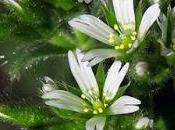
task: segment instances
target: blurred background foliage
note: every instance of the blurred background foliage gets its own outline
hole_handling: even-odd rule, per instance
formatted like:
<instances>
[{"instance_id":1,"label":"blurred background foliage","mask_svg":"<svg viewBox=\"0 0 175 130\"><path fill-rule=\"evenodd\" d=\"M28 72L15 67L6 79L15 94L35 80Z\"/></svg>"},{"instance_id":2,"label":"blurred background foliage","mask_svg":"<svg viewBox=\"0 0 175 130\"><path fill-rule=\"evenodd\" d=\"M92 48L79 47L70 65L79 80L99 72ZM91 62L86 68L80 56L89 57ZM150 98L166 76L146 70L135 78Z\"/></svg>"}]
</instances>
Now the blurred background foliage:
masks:
<instances>
[{"instance_id":1,"label":"blurred background foliage","mask_svg":"<svg viewBox=\"0 0 175 130\"><path fill-rule=\"evenodd\" d=\"M6 123L21 128L26 128L34 130L84 130L84 120L73 113L67 113L64 111L53 110L44 105L44 104L40 97L43 77L48 76L58 83L57 87L62 87L67 89L71 89L66 84L76 86L69 69L66 54L68 50L78 48L85 50L88 50L92 48L97 48L101 46L105 46L79 32L73 31L68 25L68 21L72 18L81 14L92 14L101 18L112 25L115 21L113 11L109 2L109 10L107 10L100 4L100 0L94 0L91 4L79 3L75 0L16 0L22 8L16 7L2 0L0 3L0 118L2 123ZM151 32L150 36L146 42L150 42L145 46L141 47L143 51L140 51L132 57L132 64L129 78L133 81L133 83L126 92L140 98L144 103L142 112L127 116L110 117L109 125L105 128L111 130L115 127L118 130L135 130L134 125L140 116L149 116L154 119L154 130L174 130L175 112L175 102L174 67L174 54L165 58L161 57L161 53L159 50L162 46L159 42L164 44L166 48L174 51L173 45L175 44L174 34L175 36L175 8L173 11L174 1L166 0L161 0L161 8L165 16L163 20L164 22L162 30L160 30L155 24L156 32ZM134 72L134 66L138 61L143 59L152 65L151 71L156 72L150 77L145 77L142 79L137 78ZM138 13L144 12L146 8L150 5L150 0L134 0ZM109 67L111 60L107 61L105 68ZM148 98L152 98L153 102L151 103L147 101ZM149 50L150 53L145 54L145 48ZM154 55L155 59L151 59L149 58ZM5 130L9 128L0 128L0 129ZM152 42L156 42L158 43L153 45ZM167 64L162 64L162 62L167 62ZM156 49L155 53L152 49ZM77 117L76 121L73 117ZM151 37L151 35L155 36L157 37ZM156 66L161 63L159 67ZM116 124L115 126L111 124Z\"/></svg>"}]
</instances>

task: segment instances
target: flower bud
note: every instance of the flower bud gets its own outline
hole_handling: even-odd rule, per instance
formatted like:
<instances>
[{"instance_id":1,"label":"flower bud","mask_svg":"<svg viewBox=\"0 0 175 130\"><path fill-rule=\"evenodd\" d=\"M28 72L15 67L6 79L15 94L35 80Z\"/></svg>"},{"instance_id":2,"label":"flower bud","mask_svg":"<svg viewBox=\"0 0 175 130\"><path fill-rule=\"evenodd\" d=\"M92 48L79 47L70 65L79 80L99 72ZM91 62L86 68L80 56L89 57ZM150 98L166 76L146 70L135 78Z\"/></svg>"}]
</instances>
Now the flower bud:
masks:
<instances>
[{"instance_id":1,"label":"flower bud","mask_svg":"<svg viewBox=\"0 0 175 130\"><path fill-rule=\"evenodd\" d=\"M143 61L139 61L136 65L135 67L136 73L138 76L142 77L147 73L148 69L148 63Z\"/></svg>"},{"instance_id":2,"label":"flower bud","mask_svg":"<svg viewBox=\"0 0 175 130\"><path fill-rule=\"evenodd\" d=\"M141 117L138 121L135 126L136 129L144 129L149 127L150 128L154 127L153 126L153 120L148 118L149 117Z\"/></svg>"},{"instance_id":3,"label":"flower bud","mask_svg":"<svg viewBox=\"0 0 175 130\"><path fill-rule=\"evenodd\" d=\"M54 90L55 83L54 82L52 79L46 76L45 75L42 89L43 94L44 93L46 93Z\"/></svg>"}]
</instances>

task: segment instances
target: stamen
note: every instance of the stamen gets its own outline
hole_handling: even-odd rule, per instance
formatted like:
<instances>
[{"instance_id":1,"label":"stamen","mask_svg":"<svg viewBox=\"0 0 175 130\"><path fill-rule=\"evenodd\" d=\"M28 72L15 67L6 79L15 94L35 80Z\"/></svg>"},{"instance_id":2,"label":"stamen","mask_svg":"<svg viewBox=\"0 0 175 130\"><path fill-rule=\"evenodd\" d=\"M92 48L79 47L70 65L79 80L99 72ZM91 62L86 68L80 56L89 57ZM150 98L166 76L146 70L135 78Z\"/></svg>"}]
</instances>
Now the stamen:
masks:
<instances>
[{"instance_id":1,"label":"stamen","mask_svg":"<svg viewBox=\"0 0 175 130\"><path fill-rule=\"evenodd\" d=\"M86 97L83 93L81 96L82 99L86 99Z\"/></svg>"},{"instance_id":2,"label":"stamen","mask_svg":"<svg viewBox=\"0 0 175 130\"><path fill-rule=\"evenodd\" d=\"M119 46L115 46L116 51L117 50L121 48Z\"/></svg>"},{"instance_id":3,"label":"stamen","mask_svg":"<svg viewBox=\"0 0 175 130\"><path fill-rule=\"evenodd\" d=\"M108 101L109 101L110 98L106 96L105 95L105 100Z\"/></svg>"},{"instance_id":4,"label":"stamen","mask_svg":"<svg viewBox=\"0 0 175 130\"><path fill-rule=\"evenodd\" d=\"M108 105L109 104L104 104L105 109Z\"/></svg>"},{"instance_id":5,"label":"stamen","mask_svg":"<svg viewBox=\"0 0 175 130\"><path fill-rule=\"evenodd\" d=\"M95 110L94 109L93 114L98 114L98 112L99 111Z\"/></svg>"},{"instance_id":6,"label":"stamen","mask_svg":"<svg viewBox=\"0 0 175 130\"><path fill-rule=\"evenodd\" d=\"M123 49L125 48L123 44L121 45L120 46L120 47L118 48Z\"/></svg>"},{"instance_id":7,"label":"stamen","mask_svg":"<svg viewBox=\"0 0 175 130\"><path fill-rule=\"evenodd\" d=\"M130 44L129 42L128 47L131 48L132 46L131 42Z\"/></svg>"},{"instance_id":8,"label":"stamen","mask_svg":"<svg viewBox=\"0 0 175 130\"><path fill-rule=\"evenodd\" d=\"M118 25L116 24L115 23L114 28L115 30L120 31Z\"/></svg>"},{"instance_id":9,"label":"stamen","mask_svg":"<svg viewBox=\"0 0 175 130\"><path fill-rule=\"evenodd\" d=\"M132 34L133 35L135 35L136 37L137 33L137 32L134 31Z\"/></svg>"},{"instance_id":10,"label":"stamen","mask_svg":"<svg viewBox=\"0 0 175 130\"><path fill-rule=\"evenodd\" d=\"M103 109L101 108L98 109L99 113L103 113Z\"/></svg>"},{"instance_id":11,"label":"stamen","mask_svg":"<svg viewBox=\"0 0 175 130\"><path fill-rule=\"evenodd\" d=\"M85 108L84 111L86 113L90 110L87 108Z\"/></svg>"},{"instance_id":12,"label":"stamen","mask_svg":"<svg viewBox=\"0 0 175 130\"><path fill-rule=\"evenodd\" d=\"M136 38L136 36L131 36L131 40L133 40L133 42Z\"/></svg>"}]
</instances>

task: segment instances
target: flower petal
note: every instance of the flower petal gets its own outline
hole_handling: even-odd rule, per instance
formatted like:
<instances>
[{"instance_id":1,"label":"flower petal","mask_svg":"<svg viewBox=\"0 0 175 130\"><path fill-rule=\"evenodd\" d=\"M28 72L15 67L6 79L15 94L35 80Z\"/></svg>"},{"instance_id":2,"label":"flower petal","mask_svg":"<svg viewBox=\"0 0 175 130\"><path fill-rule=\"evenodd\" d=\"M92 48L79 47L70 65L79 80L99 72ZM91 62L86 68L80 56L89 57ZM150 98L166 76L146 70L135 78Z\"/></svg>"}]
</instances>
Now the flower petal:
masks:
<instances>
[{"instance_id":1,"label":"flower petal","mask_svg":"<svg viewBox=\"0 0 175 130\"><path fill-rule=\"evenodd\" d=\"M119 87L123 80L125 76L128 71L129 67L129 63L125 64L122 68L121 70L121 66L123 64L119 61L115 61L108 71L107 77L105 83L103 91L104 95L105 96L110 100L112 100L115 96L117 92Z\"/></svg>"},{"instance_id":2,"label":"flower petal","mask_svg":"<svg viewBox=\"0 0 175 130\"><path fill-rule=\"evenodd\" d=\"M47 100L46 101L45 103L50 106L56 107L62 109L73 111L80 112L80 113L84 113L84 109L86 104L82 99L74 95L69 92L62 90L55 90L44 94L42 97L42 98Z\"/></svg>"},{"instance_id":3,"label":"flower petal","mask_svg":"<svg viewBox=\"0 0 175 130\"><path fill-rule=\"evenodd\" d=\"M97 82L92 70L92 68L87 66L89 63L90 62L82 62L82 58L85 56L79 51L81 50L76 50L76 55L74 55L72 51L69 51L68 53L68 57L70 68L74 77L78 84L81 90L85 95L88 91L93 90L94 93L95 91L96 96L99 96L99 91Z\"/></svg>"},{"instance_id":4,"label":"flower petal","mask_svg":"<svg viewBox=\"0 0 175 130\"><path fill-rule=\"evenodd\" d=\"M103 130L104 126L105 126L106 118L105 116L96 116L92 118L86 122L86 130Z\"/></svg>"},{"instance_id":5,"label":"flower petal","mask_svg":"<svg viewBox=\"0 0 175 130\"><path fill-rule=\"evenodd\" d=\"M135 30L135 16L134 9L133 0L113 0L113 4L116 16L118 23L122 25L123 28L126 25L130 25L132 26L132 30Z\"/></svg>"},{"instance_id":6,"label":"flower petal","mask_svg":"<svg viewBox=\"0 0 175 130\"><path fill-rule=\"evenodd\" d=\"M155 4L151 6L146 10L146 11L143 16L139 29L138 37L140 40L144 40L142 39L144 38L146 34L149 29L157 19L159 17L160 13L160 11L159 4Z\"/></svg>"},{"instance_id":7,"label":"flower petal","mask_svg":"<svg viewBox=\"0 0 175 130\"><path fill-rule=\"evenodd\" d=\"M4 0L5 3L10 4L20 10L22 10L22 7L14 0Z\"/></svg>"},{"instance_id":8,"label":"flower petal","mask_svg":"<svg viewBox=\"0 0 175 130\"><path fill-rule=\"evenodd\" d=\"M89 61L88 67L89 66L93 66L104 60L108 58L115 57L119 56L118 55L115 50L111 49L96 49L92 50L86 53L82 60L83 61Z\"/></svg>"},{"instance_id":9,"label":"flower petal","mask_svg":"<svg viewBox=\"0 0 175 130\"><path fill-rule=\"evenodd\" d=\"M136 106L142 103L141 102L141 101L135 98L128 96L123 96L118 99L109 107L108 112L109 115L122 114L132 113L137 111L139 110L139 106Z\"/></svg>"},{"instance_id":10,"label":"flower petal","mask_svg":"<svg viewBox=\"0 0 175 130\"><path fill-rule=\"evenodd\" d=\"M90 36L91 37L92 37L104 43L109 44L108 39L109 41L109 37L111 33L114 33L114 30L104 23L104 22L97 18L91 15L81 15L80 17L76 18L73 19L69 21L69 25L73 27L75 29Z\"/></svg>"}]
</instances>

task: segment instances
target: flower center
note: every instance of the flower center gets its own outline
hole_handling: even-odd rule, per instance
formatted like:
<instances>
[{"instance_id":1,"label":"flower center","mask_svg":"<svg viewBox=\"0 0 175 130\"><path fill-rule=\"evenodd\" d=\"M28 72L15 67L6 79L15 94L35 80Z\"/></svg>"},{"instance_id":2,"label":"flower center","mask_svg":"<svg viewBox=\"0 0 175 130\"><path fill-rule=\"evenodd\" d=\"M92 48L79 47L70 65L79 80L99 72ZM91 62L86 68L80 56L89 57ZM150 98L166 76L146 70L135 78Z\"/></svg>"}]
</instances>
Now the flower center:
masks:
<instances>
[{"instance_id":1,"label":"flower center","mask_svg":"<svg viewBox=\"0 0 175 130\"><path fill-rule=\"evenodd\" d=\"M97 97L92 100L89 100L89 98L87 94L83 94L82 93L81 98L89 102L90 104L90 106L89 107L85 107L84 112L86 113L91 112L96 115L96 114L100 114L104 113L105 109L105 108L109 105L104 102L106 101L102 101Z\"/></svg>"},{"instance_id":2,"label":"flower center","mask_svg":"<svg viewBox=\"0 0 175 130\"><path fill-rule=\"evenodd\" d=\"M123 28L124 31L123 32L119 29L118 25L114 25L114 29L119 33L119 38L116 33L111 33L109 36L109 40L108 40L110 44L114 45L116 50L122 50L120 51L124 50L125 51L131 48L132 46L132 45L136 39L137 32L136 34L135 30L134 32L131 25L125 25Z\"/></svg>"}]
</instances>

